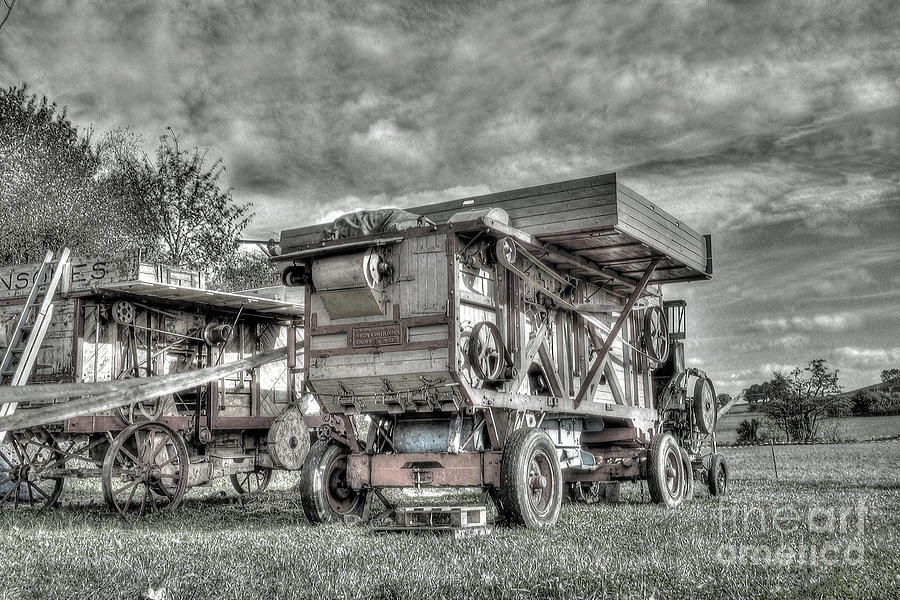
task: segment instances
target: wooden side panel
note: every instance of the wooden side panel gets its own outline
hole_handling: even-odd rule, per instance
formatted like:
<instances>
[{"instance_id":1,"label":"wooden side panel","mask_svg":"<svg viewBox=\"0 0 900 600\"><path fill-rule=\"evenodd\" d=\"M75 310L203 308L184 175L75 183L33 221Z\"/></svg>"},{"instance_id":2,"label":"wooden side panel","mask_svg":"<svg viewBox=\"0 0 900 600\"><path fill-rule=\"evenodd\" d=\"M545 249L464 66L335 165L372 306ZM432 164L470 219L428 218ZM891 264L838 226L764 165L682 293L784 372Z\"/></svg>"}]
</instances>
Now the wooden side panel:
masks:
<instances>
[{"instance_id":1,"label":"wooden side panel","mask_svg":"<svg viewBox=\"0 0 900 600\"><path fill-rule=\"evenodd\" d=\"M75 318L75 300L57 300L54 304L54 313L38 354L30 382L65 382L74 380L73 333ZM17 323L23 307L23 304L0 306L0 353L5 351Z\"/></svg>"},{"instance_id":2,"label":"wooden side panel","mask_svg":"<svg viewBox=\"0 0 900 600\"><path fill-rule=\"evenodd\" d=\"M448 268L445 234L406 239L396 248L397 283L392 285L391 300L401 306L401 318L445 313L448 295L446 274Z\"/></svg>"}]
</instances>

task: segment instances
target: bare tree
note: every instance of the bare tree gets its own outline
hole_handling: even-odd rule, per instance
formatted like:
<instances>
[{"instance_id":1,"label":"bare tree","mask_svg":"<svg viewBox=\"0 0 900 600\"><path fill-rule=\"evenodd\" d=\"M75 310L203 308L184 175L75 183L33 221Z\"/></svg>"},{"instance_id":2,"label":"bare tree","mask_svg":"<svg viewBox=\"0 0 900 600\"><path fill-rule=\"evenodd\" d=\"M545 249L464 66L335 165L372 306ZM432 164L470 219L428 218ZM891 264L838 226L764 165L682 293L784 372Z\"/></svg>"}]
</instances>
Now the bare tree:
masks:
<instances>
[{"instance_id":1,"label":"bare tree","mask_svg":"<svg viewBox=\"0 0 900 600\"><path fill-rule=\"evenodd\" d=\"M6 7L6 13L4 17L0 23L0 30L3 26L9 18L12 11L12 9L16 2L16 0L3 0L3 2Z\"/></svg>"}]
</instances>

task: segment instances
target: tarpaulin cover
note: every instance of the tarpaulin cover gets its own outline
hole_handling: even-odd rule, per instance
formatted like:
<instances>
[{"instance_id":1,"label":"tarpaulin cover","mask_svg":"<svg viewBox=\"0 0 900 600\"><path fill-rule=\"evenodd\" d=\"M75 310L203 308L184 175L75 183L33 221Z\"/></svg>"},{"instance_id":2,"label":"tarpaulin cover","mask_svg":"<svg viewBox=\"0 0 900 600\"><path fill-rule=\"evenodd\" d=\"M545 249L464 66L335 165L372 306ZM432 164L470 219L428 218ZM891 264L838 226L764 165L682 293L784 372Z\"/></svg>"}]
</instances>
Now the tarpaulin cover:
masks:
<instances>
[{"instance_id":1,"label":"tarpaulin cover","mask_svg":"<svg viewBox=\"0 0 900 600\"><path fill-rule=\"evenodd\" d=\"M327 237L334 239L344 239L384 233L394 232L422 226L433 225L432 221L422 216L399 209L380 209L362 211L346 214L336 219L326 231Z\"/></svg>"}]
</instances>

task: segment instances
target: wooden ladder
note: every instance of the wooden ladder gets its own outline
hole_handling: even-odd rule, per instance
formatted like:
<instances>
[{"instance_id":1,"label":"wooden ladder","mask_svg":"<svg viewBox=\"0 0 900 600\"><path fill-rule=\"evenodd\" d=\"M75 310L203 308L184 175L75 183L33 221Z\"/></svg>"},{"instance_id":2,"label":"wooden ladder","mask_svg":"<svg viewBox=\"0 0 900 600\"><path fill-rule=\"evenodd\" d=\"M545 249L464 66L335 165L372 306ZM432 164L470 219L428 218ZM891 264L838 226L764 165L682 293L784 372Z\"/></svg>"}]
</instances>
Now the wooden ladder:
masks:
<instances>
[{"instance_id":1,"label":"wooden ladder","mask_svg":"<svg viewBox=\"0 0 900 600\"><path fill-rule=\"evenodd\" d=\"M23 386L30 377L40 349L53 315L53 298L69 260L70 249L62 248L58 260L54 260L54 252L48 251L35 277L34 282L22 312L10 338L0 365L0 385ZM8 402L0 405L0 417L10 416L15 410L18 402ZM5 437L6 432L0 432L0 443Z\"/></svg>"}]
</instances>

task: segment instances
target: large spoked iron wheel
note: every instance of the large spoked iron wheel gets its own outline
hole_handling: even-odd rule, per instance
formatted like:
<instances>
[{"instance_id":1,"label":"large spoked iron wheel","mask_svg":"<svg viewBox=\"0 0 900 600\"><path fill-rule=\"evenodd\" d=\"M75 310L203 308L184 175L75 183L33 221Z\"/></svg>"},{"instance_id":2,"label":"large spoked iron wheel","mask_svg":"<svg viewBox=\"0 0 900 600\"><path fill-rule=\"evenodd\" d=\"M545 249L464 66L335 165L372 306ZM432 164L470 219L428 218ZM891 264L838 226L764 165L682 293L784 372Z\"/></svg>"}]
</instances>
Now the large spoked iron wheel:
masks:
<instances>
[{"instance_id":1,"label":"large spoked iron wheel","mask_svg":"<svg viewBox=\"0 0 900 600\"><path fill-rule=\"evenodd\" d=\"M558 519L562 502L563 485L561 472L554 444L548 435L539 428L524 428L515 431L508 438L501 461L500 486L499 494L502 512L510 523L531 528L551 527Z\"/></svg>"},{"instance_id":2,"label":"large spoked iron wheel","mask_svg":"<svg viewBox=\"0 0 900 600\"><path fill-rule=\"evenodd\" d=\"M179 506L187 489L189 462L186 446L181 436L165 424L154 422L142 422L124 429L115 439L106 454L101 471L104 497L108 504L124 516L136 513L141 516L147 513L165 510L173 510Z\"/></svg>"},{"instance_id":3,"label":"large spoked iron wheel","mask_svg":"<svg viewBox=\"0 0 900 600\"><path fill-rule=\"evenodd\" d=\"M330 439L316 441L312 446L306 458L301 475L300 489L301 501L305 514L311 523L322 523L343 521L348 517L360 517L365 504L363 492L350 488L347 470L350 451L346 446Z\"/></svg>"},{"instance_id":4,"label":"large spoked iron wheel","mask_svg":"<svg viewBox=\"0 0 900 600\"><path fill-rule=\"evenodd\" d=\"M64 478L58 474L64 468L65 456L59 449L55 441L45 432L29 434L8 434L7 439L0 448L0 507L11 506L15 508L26 507L40 510L56 505L63 488Z\"/></svg>"},{"instance_id":5,"label":"large spoked iron wheel","mask_svg":"<svg viewBox=\"0 0 900 600\"><path fill-rule=\"evenodd\" d=\"M238 494L245 495L261 493L266 490L270 482L272 475L272 469L265 467L257 467L254 471L243 473L231 474L230 479L232 485Z\"/></svg>"},{"instance_id":6,"label":"large spoked iron wheel","mask_svg":"<svg viewBox=\"0 0 900 600\"><path fill-rule=\"evenodd\" d=\"M654 503L670 508L677 507L684 498L685 472L681 450L673 436L667 433L654 436L648 459L647 470L648 487L651 499Z\"/></svg>"}]
</instances>

